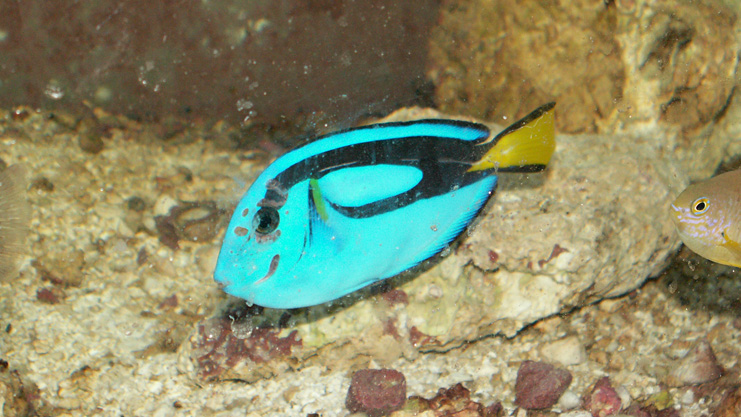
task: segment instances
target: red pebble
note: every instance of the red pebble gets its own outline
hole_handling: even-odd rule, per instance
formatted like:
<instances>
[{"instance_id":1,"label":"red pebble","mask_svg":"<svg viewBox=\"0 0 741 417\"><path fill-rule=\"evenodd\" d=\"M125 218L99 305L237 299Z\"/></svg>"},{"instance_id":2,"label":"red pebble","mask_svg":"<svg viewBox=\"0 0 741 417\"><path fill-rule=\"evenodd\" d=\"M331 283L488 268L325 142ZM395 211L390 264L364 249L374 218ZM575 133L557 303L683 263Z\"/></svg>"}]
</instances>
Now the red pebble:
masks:
<instances>
[{"instance_id":1,"label":"red pebble","mask_svg":"<svg viewBox=\"0 0 741 417\"><path fill-rule=\"evenodd\" d=\"M617 414L621 409L621 401L617 393L610 383L609 377L602 377L595 385L590 395L585 399L584 404L585 408L595 417L604 417Z\"/></svg>"},{"instance_id":2,"label":"red pebble","mask_svg":"<svg viewBox=\"0 0 741 417\"><path fill-rule=\"evenodd\" d=\"M548 408L554 405L570 384L572 380L572 376L568 371L554 367L553 365L544 362L524 361L518 371L515 388L516 397L515 404L525 409L541 409Z\"/></svg>"},{"instance_id":3,"label":"red pebble","mask_svg":"<svg viewBox=\"0 0 741 417\"><path fill-rule=\"evenodd\" d=\"M44 303L49 304L58 304L60 301L60 296L58 295L60 291L53 288L38 288L36 295L38 300Z\"/></svg>"},{"instance_id":4,"label":"red pebble","mask_svg":"<svg viewBox=\"0 0 741 417\"><path fill-rule=\"evenodd\" d=\"M346 407L351 413L364 412L370 417L380 417L400 409L406 401L406 383L404 375L396 370L386 369L366 369L354 372L346 400Z\"/></svg>"},{"instance_id":5,"label":"red pebble","mask_svg":"<svg viewBox=\"0 0 741 417\"><path fill-rule=\"evenodd\" d=\"M405 305L409 304L408 298L407 294L403 291L398 289L393 289L382 294L384 299L389 305L400 304L405 304Z\"/></svg>"}]
</instances>

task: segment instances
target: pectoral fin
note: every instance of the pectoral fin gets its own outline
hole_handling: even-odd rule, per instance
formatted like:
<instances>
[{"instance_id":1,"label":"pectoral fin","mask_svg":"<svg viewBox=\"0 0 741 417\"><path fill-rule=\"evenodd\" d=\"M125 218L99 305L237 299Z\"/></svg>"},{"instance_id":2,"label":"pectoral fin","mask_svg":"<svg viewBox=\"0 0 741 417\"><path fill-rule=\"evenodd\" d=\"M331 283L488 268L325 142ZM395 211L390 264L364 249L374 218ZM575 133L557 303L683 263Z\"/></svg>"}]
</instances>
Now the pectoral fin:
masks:
<instances>
[{"instance_id":1,"label":"pectoral fin","mask_svg":"<svg viewBox=\"0 0 741 417\"><path fill-rule=\"evenodd\" d=\"M327 207L324 201L319 183L317 180L312 178L309 185L310 193L310 199L311 215L318 216L321 220L325 222L328 220L328 216Z\"/></svg>"},{"instance_id":2,"label":"pectoral fin","mask_svg":"<svg viewBox=\"0 0 741 417\"><path fill-rule=\"evenodd\" d=\"M724 231L723 234L724 241L721 245L725 248L731 253L731 257L728 259L720 260L716 261L731 266L741 267L741 244L735 240L729 237L728 231Z\"/></svg>"}]
</instances>

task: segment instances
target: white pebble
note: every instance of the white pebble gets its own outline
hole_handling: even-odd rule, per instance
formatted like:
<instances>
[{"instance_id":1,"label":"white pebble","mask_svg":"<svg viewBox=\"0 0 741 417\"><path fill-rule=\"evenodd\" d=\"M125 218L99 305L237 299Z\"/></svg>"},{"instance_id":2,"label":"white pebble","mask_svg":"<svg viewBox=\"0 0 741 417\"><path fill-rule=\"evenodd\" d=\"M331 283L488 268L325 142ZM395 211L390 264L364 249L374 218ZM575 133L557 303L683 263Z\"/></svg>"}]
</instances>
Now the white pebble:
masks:
<instances>
[{"instance_id":1,"label":"white pebble","mask_svg":"<svg viewBox=\"0 0 741 417\"><path fill-rule=\"evenodd\" d=\"M559 417L592 417L592 413L582 410L578 410L580 411L573 411L560 414Z\"/></svg>"},{"instance_id":2,"label":"white pebble","mask_svg":"<svg viewBox=\"0 0 741 417\"><path fill-rule=\"evenodd\" d=\"M630 394L628 390L625 386L621 385L617 387L616 386L615 390L621 402L621 408L625 409L626 408L630 406L632 400Z\"/></svg>"},{"instance_id":3,"label":"white pebble","mask_svg":"<svg viewBox=\"0 0 741 417\"><path fill-rule=\"evenodd\" d=\"M155 216L161 215L165 215L169 214L170 209L178 205L178 201L170 196L168 195L162 195L155 203L153 210Z\"/></svg>"},{"instance_id":4,"label":"white pebble","mask_svg":"<svg viewBox=\"0 0 741 417\"><path fill-rule=\"evenodd\" d=\"M569 410L573 409L577 407L581 404L581 398L577 394L572 391L567 391L563 393L558 402L558 406L563 410Z\"/></svg>"},{"instance_id":5,"label":"white pebble","mask_svg":"<svg viewBox=\"0 0 741 417\"><path fill-rule=\"evenodd\" d=\"M576 336L569 336L562 339L544 345L541 349L541 353L545 359L552 362L556 362L564 366L569 366L583 363L587 357L584 347Z\"/></svg>"}]
</instances>

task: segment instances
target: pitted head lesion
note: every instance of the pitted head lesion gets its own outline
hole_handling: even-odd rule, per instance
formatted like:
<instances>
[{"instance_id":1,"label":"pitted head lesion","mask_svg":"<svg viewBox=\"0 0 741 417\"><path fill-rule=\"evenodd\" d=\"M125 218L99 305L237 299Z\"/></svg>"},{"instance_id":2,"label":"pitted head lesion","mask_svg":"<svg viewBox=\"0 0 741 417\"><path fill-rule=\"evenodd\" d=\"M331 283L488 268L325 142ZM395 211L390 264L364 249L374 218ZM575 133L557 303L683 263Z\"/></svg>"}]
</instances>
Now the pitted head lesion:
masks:
<instances>
[{"instance_id":1,"label":"pitted head lesion","mask_svg":"<svg viewBox=\"0 0 741 417\"><path fill-rule=\"evenodd\" d=\"M266 186L267 190L264 198L256 204L260 207L270 207L278 209L282 207L285 203L287 198L287 191L277 180L273 179L268 182Z\"/></svg>"}]
</instances>

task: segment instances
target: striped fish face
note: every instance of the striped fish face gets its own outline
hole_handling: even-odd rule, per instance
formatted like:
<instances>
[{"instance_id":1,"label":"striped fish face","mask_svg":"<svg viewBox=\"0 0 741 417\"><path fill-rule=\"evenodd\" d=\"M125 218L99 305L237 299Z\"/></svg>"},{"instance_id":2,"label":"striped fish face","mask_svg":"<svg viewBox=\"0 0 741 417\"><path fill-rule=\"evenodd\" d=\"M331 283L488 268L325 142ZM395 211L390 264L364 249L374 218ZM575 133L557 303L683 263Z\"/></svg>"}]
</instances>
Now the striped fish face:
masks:
<instances>
[{"instance_id":1,"label":"striped fish face","mask_svg":"<svg viewBox=\"0 0 741 417\"><path fill-rule=\"evenodd\" d=\"M215 272L215 279L227 293L245 299L249 304L258 303L263 289L270 286L275 277L285 276L305 248L303 243L306 233L301 222L302 214L306 212L305 201L298 197L299 184L292 190L281 189L274 181L264 180L264 174L253 185L238 205L228 227Z\"/></svg>"},{"instance_id":2,"label":"striped fish face","mask_svg":"<svg viewBox=\"0 0 741 417\"><path fill-rule=\"evenodd\" d=\"M709 257L714 248L719 247L724 243L723 235L724 231L728 226L727 218L722 211L715 208L706 212L699 213L692 207L703 204L695 198L690 201L678 201L672 204L672 208L673 218L679 235L683 242L694 251L704 256Z\"/></svg>"},{"instance_id":3,"label":"striped fish face","mask_svg":"<svg viewBox=\"0 0 741 417\"><path fill-rule=\"evenodd\" d=\"M738 171L723 174L706 181L691 185L678 196L671 206L671 216L680 237L684 244L699 255L716 262L725 264L738 266L741 262L741 248L738 244L739 236L739 193L741 189L738 182L741 178Z\"/></svg>"}]
</instances>

